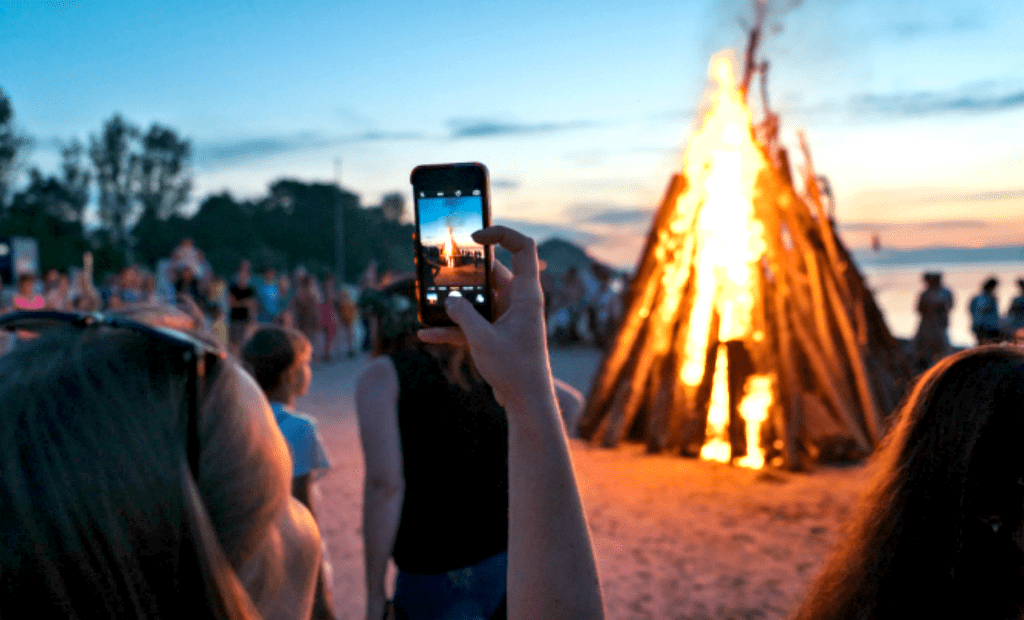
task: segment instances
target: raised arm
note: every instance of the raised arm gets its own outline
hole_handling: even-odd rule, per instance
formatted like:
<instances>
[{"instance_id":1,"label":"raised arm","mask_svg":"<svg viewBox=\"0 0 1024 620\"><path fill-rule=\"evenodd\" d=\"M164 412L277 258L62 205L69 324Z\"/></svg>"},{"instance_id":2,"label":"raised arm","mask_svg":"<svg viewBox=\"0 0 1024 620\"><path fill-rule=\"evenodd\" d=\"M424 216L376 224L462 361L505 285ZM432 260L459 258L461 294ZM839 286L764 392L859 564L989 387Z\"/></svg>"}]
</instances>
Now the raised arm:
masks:
<instances>
[{"instance_id":1,"label":"raised arm","mask_svg":"<svg viewBox=\"0 0 1024 620\"><path fill-rule=\"evenodd\" d=\"M379 357L369 363L357 382L356 405L361 440L365 461L363 526L367 595L367 620L380 620L383 616L386 595L385 582L386 568L398 530L404 496L404 476L397 416L398 382L397 373L389 357Z\"/></svg>"},{"instance_id":2,"label":"raised arm","mask_svg":"<svg viewBox=\"0 0 1024 620\"><path fill-rule=\"evenodd\" d=\"M465 299L448 297L446 308L451 318L462 329L436 328L420 330L420 339L430 342L468 342L475 364L507 411L509 423L509 480L510 506L508 584L508 617L513 620L603 618L602 600L593 550L570 459L566 434L560 417L548 356L535 241L500 225L475 233L474 238L478 243L502 245L513 253L513 275L497 263L494 269L500 317L490 324Z\"/></svg>"}]
</instances>

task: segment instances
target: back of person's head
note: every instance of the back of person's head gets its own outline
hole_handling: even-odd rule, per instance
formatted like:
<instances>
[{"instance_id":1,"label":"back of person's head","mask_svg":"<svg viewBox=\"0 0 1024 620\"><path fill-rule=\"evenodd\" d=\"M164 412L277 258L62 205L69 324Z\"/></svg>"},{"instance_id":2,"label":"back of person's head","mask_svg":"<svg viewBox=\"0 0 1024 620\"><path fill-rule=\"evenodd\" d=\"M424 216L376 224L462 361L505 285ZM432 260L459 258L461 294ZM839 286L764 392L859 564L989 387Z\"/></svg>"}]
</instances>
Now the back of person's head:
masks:
<instances>
[{"instance_id":1,"label":"back of person's head","mask_svg":"<svg viewBox=\"0 0 1024 620\"><path fill-rule=\"evenodd\" d=\"M93 327L48 330L0 359L0 402L4 402L4 421L0 431L0 617L15 617L30 613L41 617L250 618L286 597L293 567L285 562L279 523L289 511L290 464L286 444L272 432L273 420L252 380L228 359L212 364L196 422L198 438L197 478L189 463L187 421L191 393L181 350L146 335L125 329ZM297 529L292 542L308 546ZM316 551L305 555L315 563Z\"/></svg>"},{"instance_id":2,"label":"back of person's head","mask_svg":"<svg viewBox=\"0 0 1024 620\"><path fill-rule=\"evenodd\" d=\"M393 355L413 348L428 353L438 362L447 381L469 390L471 383L482 380L465 346L425 343L418 339L417 332L421 326L417 317L417 309L415 279L408 278L398 280L379 290L371 289L364 290L358 304L371 319L372 351L373 355Z\"/></svg>"},{"instance_id":3,"label":"back of person's head","mask_svg":"<svg viewBox=\"0 0 1024 620\"><path fill-rule=\"evenodd\" d=\"M393 283L381 289L367 289L362 292L358 302L364 314L371 320L371 343L374 355L388 355L421 344L415 334L420 326L417 316L415 296L415 279L405 279Z\"/></svg>"},{"instance_id":4,"label":"back of person's head","mask_svg":"<svg viewBox=\"0 0 1024 620\"><path fill-rule=\"evenodd\" d=\"M1019 443L1024 435L1024 349L1010 345L991 345L967 350L945 358L919 378L875 458L877 476L872 490L851 519L851 528L797 616L801 619L939 617L1018 618L1024 608L1024 461L1020 457Z\"/></svg>"},{"instance_id":5,"label":"back of person's head","mask_svg":"<svg viewBox=\"0 0 1024 620\"><path fill-rule=\"evenodd\" d=\"M311 350L311 344L304 334L294 329L278 326L264 326L255 332L241 348L241 358L246 367L266 394L272 397L283 389L287 389L291 376L296 370L297 363L302 353Z\"/></svg>"},{"instance_id":6,"label":"back of person's head","mask_svg":"<svg viewBox=\"0 0 1024 620\"><path fill-rule=\"evenodd\" d=\"M984 282L983 287L984 290L990 292L994 290L998 285L998 280L995 277L989 278Z\"/></svg>"}]
</instances>

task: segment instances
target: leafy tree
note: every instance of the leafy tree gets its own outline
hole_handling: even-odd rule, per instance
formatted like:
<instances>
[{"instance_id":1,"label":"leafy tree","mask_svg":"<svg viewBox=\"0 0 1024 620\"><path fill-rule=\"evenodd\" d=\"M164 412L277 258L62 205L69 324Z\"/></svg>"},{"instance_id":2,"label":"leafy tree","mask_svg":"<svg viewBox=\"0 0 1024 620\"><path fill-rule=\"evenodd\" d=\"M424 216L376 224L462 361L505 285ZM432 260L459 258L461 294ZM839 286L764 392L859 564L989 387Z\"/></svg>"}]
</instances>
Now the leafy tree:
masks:
<instances>
[{"instance_id":1,"label":"leafy tree","mask_svg":"<svg viewBox=\"0 0 1024 620\"><path fill-rule=\"evenodd\" d=\"M15 129L14 124L14 111L10 100L4 91L0 88L0 211L5 207L8 195L13 182L13 178L18 169L19 153L30 144L30 140Z\"/></svg>"},{"instance_id":2,"label":"leafy tree","mask_svg":"<svg viewBox=\"0 0 1024 620\"><path fill-rule=\"evenodd\" d=\"M0 227L0 232L5 235L22 235L35 238L39 244L40 256L40 265L44 270L51 267L64 268L79 261L83 251L90 248L83 233L80 214L85 201L81 199L80 188L66 185L63 179L57 176L45 176L36 168L29 170L29 185L15 195ZM75 206L79 200L82 207Z\"/></svg>"},{"instance_id":3,"label":"leafy tree","mask_svg":"<svg viewBox=\"0 0 1024 620\"><path fill-rule=\"evenodd\" d=\"M122 118L120 114L116 114L105 123L101 134L90 136L90 155L94 166L99 193L99 217L102 224L107 230L113 244L127 250L129 225L134 213L138 173L139 157L138 146L139 130Z\"/></svg>"},{"instance_id":4,"label":"leafy tree","mask_svg":"<svg viewBox=\"0 0 1024 620\"><path fill-rule=\"evenodd\" d=\"M138 183L138 197L144 213L153 213L159 220L164 220L173 215L179 214L187 202L192 186L190 165L191 153L191 145L189 141L179 137L173 129L153 124L142 140L142 151L137 163Z\"/></svg>"},{"instance_id":5,"label":"leafy tree","mask_svg":"<svg viewBox=\"0 0 1024 620\"><path fill-rule=\"evenodd\" d=\"M60 202L55 206L58 210L53 214L66 221L84 223L84 213L89 201L89 194L92 175L91 171L83 160L84 156L84 147L77 139L61 147L61 178L53 178L59 188Z\"/></svg>"}]
</instances>

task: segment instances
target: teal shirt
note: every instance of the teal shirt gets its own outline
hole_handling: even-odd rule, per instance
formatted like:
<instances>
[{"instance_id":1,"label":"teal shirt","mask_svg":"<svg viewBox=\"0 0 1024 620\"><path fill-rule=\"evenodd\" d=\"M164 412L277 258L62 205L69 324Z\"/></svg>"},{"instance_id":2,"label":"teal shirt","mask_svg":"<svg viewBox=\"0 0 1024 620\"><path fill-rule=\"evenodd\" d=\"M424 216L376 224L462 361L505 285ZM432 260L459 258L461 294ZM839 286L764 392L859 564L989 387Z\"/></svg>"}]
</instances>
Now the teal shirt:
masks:
<instances>
[{"instance_id":1,"label":"teal shirt","mask_svg":"<svg viewBox=\"0 0 1024 620\"><path fill-rule=\"evenodd\" d=\"M319 470L326 470L330 468L330 462L316 430L315 423L309 416L291 411L289 407L281 403L273 402L272 407L276 421L289 447L293 462L293 478L297 477Z\"/></svg>"}]
</instances>

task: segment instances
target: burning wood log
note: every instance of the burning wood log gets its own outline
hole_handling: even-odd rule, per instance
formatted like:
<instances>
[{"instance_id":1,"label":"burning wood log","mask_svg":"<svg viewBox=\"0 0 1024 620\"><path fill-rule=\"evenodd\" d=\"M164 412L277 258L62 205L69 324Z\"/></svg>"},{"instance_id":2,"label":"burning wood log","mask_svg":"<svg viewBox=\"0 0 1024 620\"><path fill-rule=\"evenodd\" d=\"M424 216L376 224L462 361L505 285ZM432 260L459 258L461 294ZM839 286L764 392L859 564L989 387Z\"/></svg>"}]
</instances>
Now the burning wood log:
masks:
<instances>
[{"instance_id":1,"label":"burning wood log","mask_svg":"<svg viewBox=\"0 0 1024 620\"><path fill-rule=\"evenodd\" d=\"M682 170L670 182L656 216L638 270L625 299L627 311L596 378L579 428L581 436L612 447L627 437L646 441L648 451L667 451L756 467L768 461L797 470L809 461L869 454L884 432L884 418L897 403L910 375L909 366L824 210L805 142L807 194L794 190L785 149L757 142L743 87L736 86L729 63L721 57L712 63L712 73L719 85L700 130L690 139ZM775 140L776 132L768 131L765 139Z\"/></svg>"}]
</instances>

